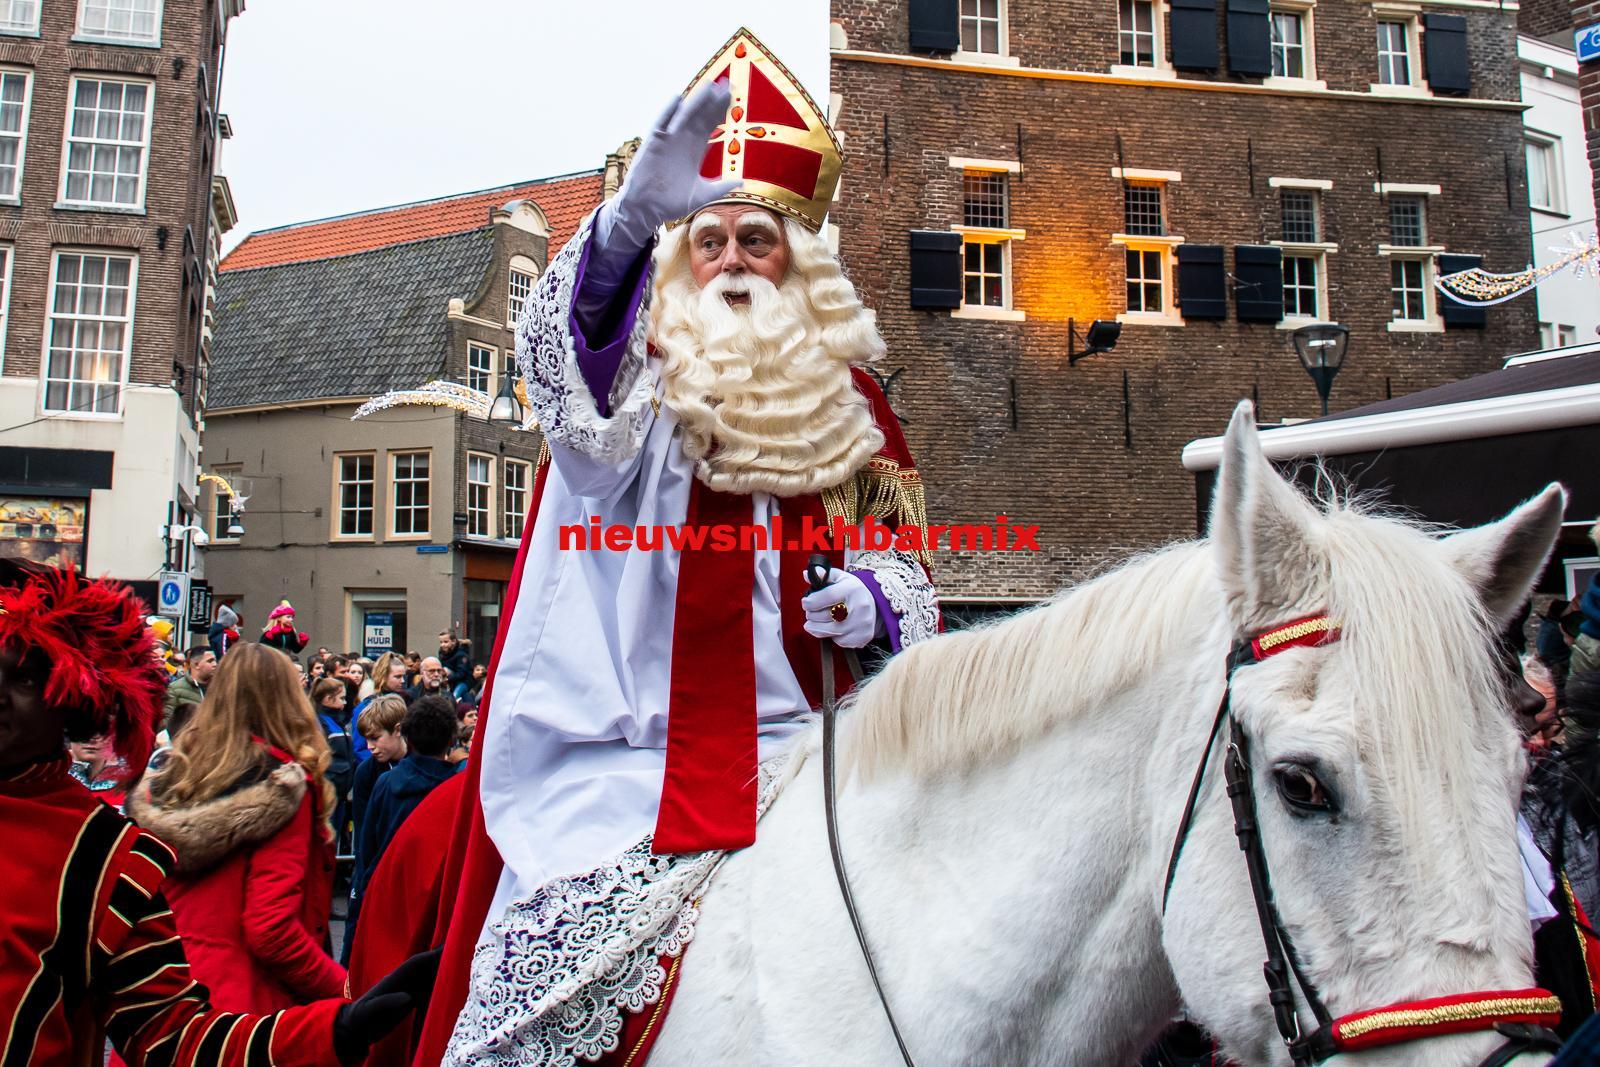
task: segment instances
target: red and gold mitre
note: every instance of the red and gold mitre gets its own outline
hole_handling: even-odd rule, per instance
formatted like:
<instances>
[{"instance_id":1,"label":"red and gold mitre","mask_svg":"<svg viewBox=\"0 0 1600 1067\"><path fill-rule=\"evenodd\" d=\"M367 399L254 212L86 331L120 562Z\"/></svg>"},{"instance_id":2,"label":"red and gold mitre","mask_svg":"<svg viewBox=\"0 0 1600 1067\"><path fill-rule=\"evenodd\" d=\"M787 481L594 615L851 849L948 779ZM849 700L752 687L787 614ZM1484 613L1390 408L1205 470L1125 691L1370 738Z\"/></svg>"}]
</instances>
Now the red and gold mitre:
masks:
<instances>
[{"instance_id":1,"label":"red and gold mitre","mask_svg":"<svg viewBox=\"0 0 1600 1067\"><path fill-rule=\"evenodd\" d=\"M724 123L714 131L699 173L712 180L740 179L744 184L725 198L725 202L753 202L794 219L814 232L819 231L837 187L842 164L842 146L815 102L789 71L750 31L741 27L699 72L685 92L685 97L710 83L727 80L733 96Z\"/></svg>"}]
</instances>

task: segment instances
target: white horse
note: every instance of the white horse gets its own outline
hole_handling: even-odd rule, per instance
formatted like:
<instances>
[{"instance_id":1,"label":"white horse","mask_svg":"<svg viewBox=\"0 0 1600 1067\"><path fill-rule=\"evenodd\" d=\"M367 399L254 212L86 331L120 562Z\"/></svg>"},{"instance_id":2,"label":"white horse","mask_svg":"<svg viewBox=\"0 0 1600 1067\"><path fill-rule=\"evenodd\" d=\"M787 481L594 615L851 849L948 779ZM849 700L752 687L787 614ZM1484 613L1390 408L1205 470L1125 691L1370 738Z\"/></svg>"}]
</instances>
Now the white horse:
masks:
<instances>
[{"instance_id":1,"label":"white horse","mask_svg":"<svg viewBox=\"0 0 1600 1067\"><path fill-rule=\"evenodd\" d=\"M1254 786L1279 910L1313 982L1334 1016L1422 997L1532 986L1530 929L1513 826L1525 762L1489 643L1538 575L1558 531L1565 494L1555 485L1496 524L1441 538L1400 520L1310 504L1263 460L1249 405L1240 405L1229 430L1207 539L1143 557L1034 609L981 629L951 633L906 650L858 693L842 724L840 821L856 898L892 1003L918 1065L1129 1065L1181 1007L1244 1065L1287 1064L1262 982L1263 942L1215 757L1164 916L1164 872L1189 785L1224 685L1224 658L1234 640L1294 619L1328 612L1344 625L1338 643L1289 651L1236 673L1233 709L1252 741ZM729 860L709 893L650 1067L899 1063L833 880L821 813L820 760L810 757L761 823L759 843ZM1454 1035L1348 1056L1333 1063L1470 1067L1503 1040L1497 1034ZM1300 814L1281 794L1318 788L1337 806L1337 814Z\"/></svg>"}]
</instances>

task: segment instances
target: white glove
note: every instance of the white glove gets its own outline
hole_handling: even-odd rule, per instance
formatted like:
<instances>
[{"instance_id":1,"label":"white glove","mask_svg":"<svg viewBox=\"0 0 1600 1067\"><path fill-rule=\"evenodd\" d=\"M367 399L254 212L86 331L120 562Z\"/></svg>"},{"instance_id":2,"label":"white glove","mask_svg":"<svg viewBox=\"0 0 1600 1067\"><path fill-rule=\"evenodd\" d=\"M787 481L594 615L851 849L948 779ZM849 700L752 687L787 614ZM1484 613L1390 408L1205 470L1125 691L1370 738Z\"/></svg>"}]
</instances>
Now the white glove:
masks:
<instances>
[{"instance_id":1,"label":"white glove","mask_svg":"<svg viewBox=\"0 0 1600 1067\"><path fill-rule=\"evenodd\" d=\"M813 636L833 638L840 647L857 648L867 646L881 631L881 621L878 616L876 602L871 592L855 574L833 568L828 573L828 583L824 588L806 595L800 603L806 612L805 630ZM842 620L834 619L832 609L839 604L844 604L845 616Z\"/></svg>"},{"instance_id":2,"label":"white glove","mask_svg":"<svg viewBox=\"0 0 1600 1067\"><path fill-rule=\"evenodd\" d=\"M726 82L714 82L685 100L674 96L635 155L618 195L602 207L595 220L593 237L596 248L627 263L648 246L659 226L688 216L741 186L738 180L715 181L701 177L699 172L712 132L725 121L732 94Z\"/></svg>"}]
</instances>

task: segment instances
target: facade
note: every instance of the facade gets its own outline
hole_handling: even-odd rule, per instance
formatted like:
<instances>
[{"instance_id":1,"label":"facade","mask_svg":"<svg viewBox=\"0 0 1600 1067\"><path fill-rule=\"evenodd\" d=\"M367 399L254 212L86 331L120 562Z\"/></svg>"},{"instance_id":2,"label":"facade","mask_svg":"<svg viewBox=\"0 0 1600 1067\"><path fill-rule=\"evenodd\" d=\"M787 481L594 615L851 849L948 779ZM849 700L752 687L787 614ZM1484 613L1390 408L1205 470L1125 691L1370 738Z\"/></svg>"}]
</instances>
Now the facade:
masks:
<instances>
[{"instance_id":1,"label":"facade","mask_svg":"<svg viewBox=\"0 0 1600 1067\"><path fill-rule=\"evenodd\" d=\"M1600 46L1600 0L1522 0L1518 18L1519 30L1523 35L1572 54L1572 65L1576 75L1576 92L1581 110L1581 134L1571 141L1570 149L1574 155L1584 156L1586 141L1588 170L1591 175L1590 191L1595 201L1600 202L1600 55L1579 64L1576 58L1576 47L1579 37L1589 40L1591 49ZM1576 195L1576 189L1566 190L1569 197Z\"/></svg>"},{"instance_id":2,"label":"facade","mask_svg":"<svg viewBox=\"0 0 1600 1067\"><path fill-rule=\"evenodd\" d=\"M1559 34L1557 44L1524 35L1517 39L1522 98L1529 106L1524 119L1534 265L1543 266L1561 258L1560 248L1571 246L1573 233L1584 239L1597 232L1592 172L1586 149L1576 56ZM1564 271L1543 281L1536 290L1541 346L1549 349L1600 340L1600 280Z\"/></svg>"},{"instance_id":3,"label":"facade","mask_svg":"<svg viewBox=\"0 0 1600 1067\"><path fill-rule=\"evenodd\" d=\"M514 366L513 322L535 279L601 197L606 173L598 170L267 231L247 237L221 264L214 364L206 438L206 465L247 499L244 534L230 537L227 500L209 487L206 502L211 536L206 572L214 598L242 610L245 637L258 635L272 606L288 597L314 646L375 652L391 646L430 652L441 629L454 628L487 655L531 496L540 436L491 425L476 415L435 407L398 407L353 423L355 407L374 396L446 377L495 395Z\"/></svg>"},{"instance_id":4,"label":"facade","mask_svg":"<svg viewBox=\"0 0 1600 1067\"><path fill-rule=\"evenodd\" d=\"M194 522L200 427L206 399L208 281L220 232L233 222L226 182L214 173L225 121L218 110L222 50L230 19L244 8L243 0L14 0L0 6L0 407L0 554L75 564L91 572L131 581L153 602L155 573L169 565L198 569L190 533L169 530Z\"/></svg>"},{"instance_id":5,"label":"facade","mask_svg":"<svg viewBox=\"0 0 1600 1067\"><path fill-rule=\"evenodd\" d=\"M940 554L934 565L951 604L1035 599L1130 552L1193 534L1194 488L1178 460L1185 442L1219 432L1238 399L1253 398L1263 423L1316 416L1319 396L1291 346L1292 329L1321 320L1348 326L1350 346L1330 399L1336 412L1494 369L1505 354L1536 347L1539 333L1530 300L1473 310L1441 298L1434 277L1469 266L1515 271L1530 261L1527 188L1515 50L1516 6L1445 0L833 0L832 111L850 149L833 220L842 257L890 345L881 373L925 477L931 522L1037 522L1043 553ZM1091 320L1120 323L1115 349L1078 361Z\"/></svg>"}]
</instances>

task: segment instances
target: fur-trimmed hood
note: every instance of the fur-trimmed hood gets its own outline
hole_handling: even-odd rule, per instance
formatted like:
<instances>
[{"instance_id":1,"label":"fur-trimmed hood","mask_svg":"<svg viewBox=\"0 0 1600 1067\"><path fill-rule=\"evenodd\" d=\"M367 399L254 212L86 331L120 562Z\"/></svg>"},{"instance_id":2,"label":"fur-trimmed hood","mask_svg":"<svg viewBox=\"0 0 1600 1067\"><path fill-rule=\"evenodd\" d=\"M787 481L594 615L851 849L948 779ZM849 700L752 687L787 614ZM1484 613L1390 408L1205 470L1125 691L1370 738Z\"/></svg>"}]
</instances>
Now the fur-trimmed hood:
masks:
<instances>
[{"instance_id":1,"label":"fur-trimmed hood","mask_svg":"<svg viewBox=\"0 0 1600 1067\"><path fill-rule=\"evenodd\" d=\"M305 797L308 783L306 771L300 763L291 761L276 766L213 799L198 804L176 805L165 802L159 794L152 796L152 775L147 774L126 797L125 808L127 815L171 847L177 854L177 871L191 874L212 868L236 850L270 838L294 817Z\"/></svg>"}]
</instances>

